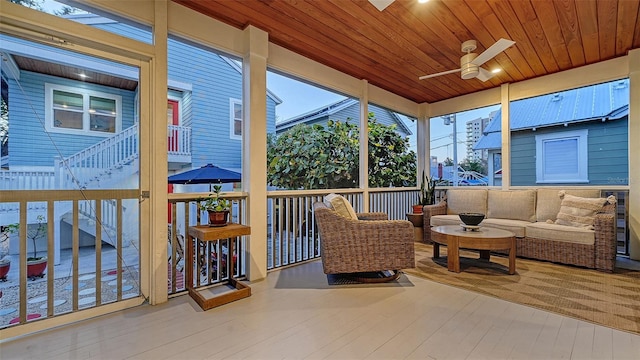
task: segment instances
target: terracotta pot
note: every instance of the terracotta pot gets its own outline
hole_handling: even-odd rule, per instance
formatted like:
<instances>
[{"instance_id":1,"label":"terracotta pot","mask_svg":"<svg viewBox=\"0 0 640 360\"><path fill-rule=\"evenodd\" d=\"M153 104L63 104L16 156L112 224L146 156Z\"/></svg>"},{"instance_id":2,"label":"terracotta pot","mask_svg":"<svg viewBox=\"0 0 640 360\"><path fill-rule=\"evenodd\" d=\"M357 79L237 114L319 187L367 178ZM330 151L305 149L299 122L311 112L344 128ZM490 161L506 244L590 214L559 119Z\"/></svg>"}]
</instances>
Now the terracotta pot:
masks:
<instances>
[{"instance_id":1,"label":"terracotta pot","mask_svg":"<svg viewBox=\"0 0 640 360\"><path fill-rule=\"evenodd\" d=\"M225 226L227 225L228 221L229 210L224 210L226 211L208 211L209 221L209 225L214 227Z\"/></svg>"},{"instance_id":2,"label":"terracotta pot","mask_svg":"<svg viewBox=\"0 0 640 360\"><path fill-rule=\"evenodd\" d=\"M37 277L42 278L46 269L47 265L47 257L43 257L37 260L31 260L27 261L27 277L31 279L35 279Z\"/></svg>"},{"instance_id":3,"label":"terracotta pot","mask_svg":"<svg viewBox=\"0 0 640 360\"><path fill-rule=\"evenodd\" d=\"M0 281L6 281L6 278L8 273L10 269L10 264L12 264L8 261L6 262L4 262L0 263Z\"/></svg>"},{"instance_id":4,"label":"terracotta pot","mask_svg":"<svg viewBox=\"0 0 640 360\"><path fill-rule=\"evenodd\" d=\"M415 214L419 214L423 213L423 205L413 205L413 213Z\"/></svg>"}]
</instances>

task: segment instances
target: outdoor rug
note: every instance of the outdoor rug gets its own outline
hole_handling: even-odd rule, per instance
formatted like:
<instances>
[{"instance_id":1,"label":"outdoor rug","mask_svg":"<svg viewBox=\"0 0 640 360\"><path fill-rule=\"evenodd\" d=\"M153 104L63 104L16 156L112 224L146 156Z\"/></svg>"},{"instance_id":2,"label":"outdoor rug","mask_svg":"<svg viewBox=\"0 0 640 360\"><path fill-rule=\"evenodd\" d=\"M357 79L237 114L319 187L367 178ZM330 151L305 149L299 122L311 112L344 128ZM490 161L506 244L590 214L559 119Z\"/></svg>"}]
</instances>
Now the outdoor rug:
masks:
<instances>
[{"instance_id":1,"label":"outdoor rug","mask_svg":"<svg viewBox=\"0 0 640 360\"><path fill-rule=\"evenodd\" d=\"M618 269L613 273L605 273L594 270L540 261L517 258L516 263L516 275L508 275L508 257L491 254L491 262L479 260L477 252L461 251L461 273L456 273L447 271L446 247L440 247L440 258L432 259L432 245L415 243L416 268L403 270L408 274L509 301L541 309L613 328L640 334L640 272L626 269Z\"/></svg>"}]
</instances>

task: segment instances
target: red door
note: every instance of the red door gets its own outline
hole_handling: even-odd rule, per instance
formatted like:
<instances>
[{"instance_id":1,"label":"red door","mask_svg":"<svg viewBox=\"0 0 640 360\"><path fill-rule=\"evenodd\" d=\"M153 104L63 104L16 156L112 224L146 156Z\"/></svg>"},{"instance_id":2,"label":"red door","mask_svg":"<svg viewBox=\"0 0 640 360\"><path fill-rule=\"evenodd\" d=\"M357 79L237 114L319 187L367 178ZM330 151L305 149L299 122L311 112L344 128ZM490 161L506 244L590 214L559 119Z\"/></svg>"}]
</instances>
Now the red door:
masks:
<instances>
[{"instance_id":1,"label":"red door","mask_svg":"<svg viewBox=\"0 0 640 360\"><path fill-rule=\"evenodd\" d=\"M179 112L178 101L172 100L168 100L167 111L167 115L168 125L179 125ZM178 141L179 139L178 134L178 130L173 129L168 132L168 151L176 151L179 149L178 145L179 145Z\"/></svg>"}]
</instances>

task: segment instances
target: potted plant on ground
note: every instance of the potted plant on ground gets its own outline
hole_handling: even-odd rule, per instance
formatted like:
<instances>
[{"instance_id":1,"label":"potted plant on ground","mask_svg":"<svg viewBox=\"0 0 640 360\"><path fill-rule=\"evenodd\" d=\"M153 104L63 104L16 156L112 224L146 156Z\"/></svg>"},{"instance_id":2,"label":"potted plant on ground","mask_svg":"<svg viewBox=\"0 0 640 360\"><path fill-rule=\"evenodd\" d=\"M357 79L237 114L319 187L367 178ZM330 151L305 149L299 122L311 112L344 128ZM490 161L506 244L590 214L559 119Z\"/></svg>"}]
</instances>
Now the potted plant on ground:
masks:
<instances>
[{"instance_id":1,"label":"potted plant on ground","mask_svg":"<svg viewBox=\"0 0 640 360\"><path fill-rule=\"evenodd\" d=\"M413 214L422 214L424 205L431 205L435 203L435 188L438 180L433 177L425 176L425 172L423 171L420 185L420 189L418 195L418 203L415 205L413 205Z\"/></svg>"},{"instance_id":2,"label":"potted plant on ground","mask_svg":"<svg viewBox=\"0 0 640 360\"><path fill-rule=\"evenodd\" d=\"M17 224L12 224L5 226L0 226L0 281L7 281L7 275L10 269L11 262L11 258L9 255L9 244L10 234L17 231Z\"/></svg>"},{"instance_id":3,"label":"potted plant on ground","mask_svg":"<svg viewBox=\"0 0 640 360\"><path fill-rule=\"evenodd\" d=\"M209 225L212 226L223 226L227 225L228 221L229 210L231 205L231 201L220 196L222 185L213 185L214 191L206 198L200 199L199 208L202 211L208 211Z\"/></svg>"},{"instance_id":4,"label":"potted plant on ground","mask_svg":"<svg viewBox=\"0 0 640 360\"><path fill-rule=\"evenodd\" d=\"M27 238L32 240L33 250L32 256L27 258L27 277L32 280L43 277L47 266L47 256L38 256L37 245L37 239L47 236L47 228L44 215L39 215L36 217L37 223L34 228L30 229L27 224ZM12 224L10 232L19 232L19 224Z\"/></svg>"}]
</instances>

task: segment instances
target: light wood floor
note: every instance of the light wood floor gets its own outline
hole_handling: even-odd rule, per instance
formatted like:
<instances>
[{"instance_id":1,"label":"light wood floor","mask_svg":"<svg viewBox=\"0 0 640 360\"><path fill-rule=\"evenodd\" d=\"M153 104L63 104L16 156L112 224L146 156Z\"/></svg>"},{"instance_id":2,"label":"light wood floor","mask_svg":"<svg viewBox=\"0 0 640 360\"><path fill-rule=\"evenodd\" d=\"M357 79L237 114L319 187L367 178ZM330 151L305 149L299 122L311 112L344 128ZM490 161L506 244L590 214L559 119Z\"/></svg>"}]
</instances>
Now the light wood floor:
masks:
<instances>
[{"instance_id":1,"label":"light wood floor","mask_svg":"<svg viewBox=\"0 0 640 360\"><path fill-rule=\"evenodd\" d=\"M318 261L270 273L266 280L251 284L253 296L204 312L187 296L180 296L158 306L147 305L10 341L0 344L1 359L193 359L245 358L255 359L562 359L640 359L640 336L596 325L405 275L398 284L343 286L328 286L326 278Z\"/></svg>"}]
</instances>

